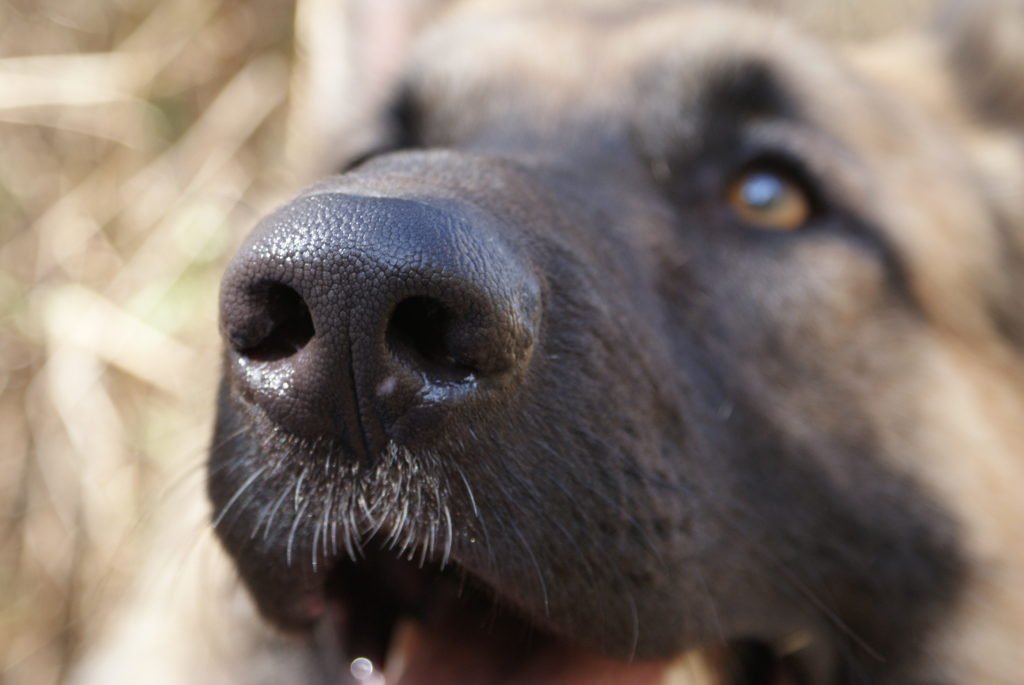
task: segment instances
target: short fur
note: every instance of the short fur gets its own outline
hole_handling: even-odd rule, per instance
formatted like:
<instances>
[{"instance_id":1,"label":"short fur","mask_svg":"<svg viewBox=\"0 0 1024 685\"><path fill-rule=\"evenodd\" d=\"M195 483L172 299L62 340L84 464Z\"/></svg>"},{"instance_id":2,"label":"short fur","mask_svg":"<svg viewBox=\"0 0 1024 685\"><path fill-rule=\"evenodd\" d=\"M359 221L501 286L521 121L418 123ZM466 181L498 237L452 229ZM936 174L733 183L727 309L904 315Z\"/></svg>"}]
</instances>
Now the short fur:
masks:
<instances>
[{"instance_id":1,"label":"short fur","mask_svg":"<svg viewBox=\"0 0 1024 685\"><path fill-rule=\"evenodd\" d=\"M468 202L508 228L501 237L541 275L543 312L528 371L505 400L459 410L423 442L392 443L371 469L348 460L348 445L336 435L287 437L247 398L229 350L209 478L218 532L265 615L291 625L294 593L319 584L330 561L366 541L369 521L424 558L442 553L495 589L547 630L615 659L666 658L721 639L753 638L774 643L802 634L822 649L821 683L1019 683L1024 664L1024 327L1024 19L1017 3L973 3L941 13L928 29L837 47L773 14L707 3L524 3L464 2L419 37L394 92L389 138L370 160L309 190L259 228L249 245L280 245L292 215L358 195ZM765 233L740 224L724 204L722 188L749 160L782 155L811 180L821 209L811 225L794 234ZM374 519L359 502L380 497L384 519ZM411 516L399 504L419 502Z\"/></svg>"}]
</instances>

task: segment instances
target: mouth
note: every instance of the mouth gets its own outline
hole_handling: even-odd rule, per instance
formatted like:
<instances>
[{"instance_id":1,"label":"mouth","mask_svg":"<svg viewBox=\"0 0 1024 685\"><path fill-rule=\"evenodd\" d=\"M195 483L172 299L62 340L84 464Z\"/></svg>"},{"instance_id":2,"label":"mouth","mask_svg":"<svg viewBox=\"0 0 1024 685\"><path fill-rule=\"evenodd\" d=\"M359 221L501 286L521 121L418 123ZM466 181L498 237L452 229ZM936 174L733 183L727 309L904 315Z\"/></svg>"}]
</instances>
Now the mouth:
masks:
<instances>
[{"instance_id":1,"label":"mouth","mask_svg":"<svg viewBox=\"0 0 1024 685\"><path fill-rule=\"evenodd\" d=\"M314 632L321 652L331 654L333 681L377 685L807 685L813 681L799 646L774 645L755 640L735 639L694 649L676 658L658 661L618 661L582 649L538 626L493 590L452 564L446 568L394 556L393 552L377 549L356 562L340 560L326 578L324 612Z\"/></svg>"}]
</instances>

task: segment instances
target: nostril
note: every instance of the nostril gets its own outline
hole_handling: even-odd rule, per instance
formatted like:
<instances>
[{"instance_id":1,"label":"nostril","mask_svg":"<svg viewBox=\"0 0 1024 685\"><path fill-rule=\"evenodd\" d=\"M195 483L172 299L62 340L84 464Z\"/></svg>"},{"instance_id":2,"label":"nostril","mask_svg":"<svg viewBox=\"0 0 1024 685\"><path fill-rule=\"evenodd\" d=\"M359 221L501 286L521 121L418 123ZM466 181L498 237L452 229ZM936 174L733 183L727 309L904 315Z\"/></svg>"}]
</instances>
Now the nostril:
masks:
<instances>
[{"instance_id":1,"label":"nostril","mask_svg":"<svg viewBox=\"0 0 1024 685\"><path fill-rule=\"evenodd\" d=\"M237 331L231 337L231 344L240 355L255 361L274 361L290 357L303 348L314 336L315 331L310 311L304 300L294 289L280 283L272 283L261 287L253 294L254 318L245 328L245 332Z\"/></svg>"},{"instance_id":2,"label":"nostril","mask_svg":"<svg viewBox=\"0 0 1024 685\"><path fill-rule=\"evenodd\" d=\"M387 327L386 341L392 355L412 369L423 373L428 381L447 383L465 382L478 371L466 352L456 349L457 328L460 324L459 317L448 307L439 301L429 297L411 297L401 302L395 307Z\"/></svg>"}]
</instances>

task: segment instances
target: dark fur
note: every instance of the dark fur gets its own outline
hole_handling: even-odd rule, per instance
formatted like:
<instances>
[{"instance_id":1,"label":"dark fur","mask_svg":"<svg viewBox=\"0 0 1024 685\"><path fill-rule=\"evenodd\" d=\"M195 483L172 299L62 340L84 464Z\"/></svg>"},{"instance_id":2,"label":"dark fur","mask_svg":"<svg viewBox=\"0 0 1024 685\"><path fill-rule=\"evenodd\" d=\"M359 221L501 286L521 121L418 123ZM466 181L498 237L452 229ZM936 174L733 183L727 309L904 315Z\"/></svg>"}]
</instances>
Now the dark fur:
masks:
<instances>
[{"instance_id":1,"label":"dark fur","mask_svg":"<svg viewBox=\"0 0 1024 685\"><path fill-rule=\"evenodd\" d=\"M618 659L661 658L725 638L775 642L795 633L811 635L830 683L963 683L938 657L940 627L956 625L960 603L974 580L971 523L925 470L971 455L937 454L921 436L953 429L920 408L930 393L944 392L935 368L947 339L967 348L971 362L957 367L969 386L975 369L998 359L1011 397L1020 377L1019 251L976 258L990 270L982 284L913 252L920 226L902 223L901 208L955 223L953 208L982 206L991 225L972 227L1004 245L1021 245L1018 208L998 205L985 192L988 170L974 163L973 149L911 96L793 29L745 13L654 7L635 11L561 11L510 20L456 18L426 38L404 82L395 139L402 144L346 173L319 184L260 225L225 280L225 327L231 337L256 254L278 251L273 279L292 285L315 310L339 316L368 307L367 274L337 256L370 233L359 206L402 198L494 236L511 256L499 263L499 281L513 263L536 278L540 296L528 365L483 397L416 421L361 396L355 416L391 416L368 429L365 418L334 427L312 418L354 411L326 383L316 396L295 396L294 423L268 412L229 348L209 473L218 532L266 616L290 627L304 622L299 608L338 555L355 554L376 532L404 553L451 560L554 634ZM761 232L739 221L723 202L723 187L751 160L780 159L814 187L816 218L799 233ZM360 389L375 331L350 328L348 339L330 342L339 358L350 358L352 388ZM1006 126L1020 104L1009 95L971 93L973 103ZM552 68L549 57L530 53L551 31L582 55ZM888 176L892 161L919 160L915 182ZM728 45L705 38L709 26L733 26ZM322 271L311 283L293 275L294 262ZM364 422L366 458L356 459L355 425ZM1002 61L992 77L1021 76Z\"/></svg>"}]
</instances>

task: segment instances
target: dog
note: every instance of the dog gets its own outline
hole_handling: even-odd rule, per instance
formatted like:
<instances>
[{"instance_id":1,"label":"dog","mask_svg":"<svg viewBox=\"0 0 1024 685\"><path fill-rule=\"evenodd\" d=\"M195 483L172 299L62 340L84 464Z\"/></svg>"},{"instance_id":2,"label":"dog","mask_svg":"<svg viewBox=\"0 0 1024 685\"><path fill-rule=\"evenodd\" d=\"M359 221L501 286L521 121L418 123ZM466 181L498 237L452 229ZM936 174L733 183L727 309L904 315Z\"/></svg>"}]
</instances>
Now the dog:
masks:
<instances>
[{"instance_id":1,"label":"dog","mask_svg":"<svg viewBox=\"0 0 1024 685\"><path fill-rule=\"evenodd\" d=\"M314 656L291 673L296 682L640 684L802 685L1018 683L1024 670L1024 303L1024 12L1014 3L975 3L949 8L925 29L861 45L837 44L774 13L722 3L462 2L416 37L404 70L391 81L379 146L263 219L226 270L220 300L225 359L207 478L214 528L262 616Z\"/></svg>"}]
</instances>

